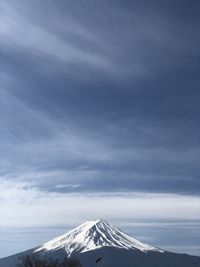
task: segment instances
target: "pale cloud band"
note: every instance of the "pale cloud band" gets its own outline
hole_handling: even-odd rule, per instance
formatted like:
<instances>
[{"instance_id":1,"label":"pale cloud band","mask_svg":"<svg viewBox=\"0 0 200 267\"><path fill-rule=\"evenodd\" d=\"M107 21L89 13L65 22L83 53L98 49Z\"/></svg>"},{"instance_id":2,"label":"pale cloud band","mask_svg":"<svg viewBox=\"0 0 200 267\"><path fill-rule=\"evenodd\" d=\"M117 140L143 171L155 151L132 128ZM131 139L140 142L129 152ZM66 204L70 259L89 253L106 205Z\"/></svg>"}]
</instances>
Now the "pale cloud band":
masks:
<instances>
[{"instance_id":1,"label":"pale cloud band","mask_svg":"<svg viewBox=\"0 0 200 267\"><path fill-rule=\"evenodd\" d=\"M49 192L32 186L27 183L16 183L12 181L1 181L0 189L1 201L1 221L0 223L2 227L7 226L14 227L55 226L73 224L94 218L105 218L109 220L121 219L121 220L156 219L158 220L163 219L184 220L189 219L193 220L200 219L200 197L194 196L174 194L148 193L128 193L118 192L98 193L92 192L88 193L67 193Z\"/></svg>"}]
</instances>

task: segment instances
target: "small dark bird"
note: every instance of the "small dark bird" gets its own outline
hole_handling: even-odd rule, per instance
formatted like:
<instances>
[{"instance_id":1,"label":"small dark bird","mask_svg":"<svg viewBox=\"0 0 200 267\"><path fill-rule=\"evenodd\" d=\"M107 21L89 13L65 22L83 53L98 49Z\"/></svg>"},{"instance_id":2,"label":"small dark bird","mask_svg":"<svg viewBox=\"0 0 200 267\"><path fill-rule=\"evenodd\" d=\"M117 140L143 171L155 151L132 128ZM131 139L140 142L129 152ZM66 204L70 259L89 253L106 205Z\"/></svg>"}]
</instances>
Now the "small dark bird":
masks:
<instances>
[{"instance_id":1,"label":"small dark bird","mask_svg":"<svg viewBox=\"0 0 200 267\"><path fill-rule=\"evenodd\" d=\"M99 257L98 259L97 257L96 263L98 263L101 259L101 257Z\"/></svg>"}]
</instances>

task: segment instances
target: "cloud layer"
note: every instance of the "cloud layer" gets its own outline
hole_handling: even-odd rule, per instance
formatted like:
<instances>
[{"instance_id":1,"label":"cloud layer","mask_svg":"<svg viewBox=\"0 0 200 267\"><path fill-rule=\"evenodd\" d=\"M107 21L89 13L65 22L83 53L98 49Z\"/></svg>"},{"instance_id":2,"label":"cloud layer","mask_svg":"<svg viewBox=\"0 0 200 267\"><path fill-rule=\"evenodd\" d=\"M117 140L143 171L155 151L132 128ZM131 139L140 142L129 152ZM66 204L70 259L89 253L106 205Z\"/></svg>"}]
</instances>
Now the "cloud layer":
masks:
<instances>
[{"instance_id":1,"label":"cloud layer","mask_svg":"<svg viewBox=\"0 0 200 267\"><path fill-rule=\"evenodd\" d=\"M168 220L200 220L200 197L168 194L136 193L123 193L119 192L101 193L71 193L67 194L51 192L51 193L24 183L18 183L2 181L0 186L1 204L1 212L2 218L0 223L2 227L22 227L47 226L65 225L78 223L81 221L98 218L106 218L109 220L114 220L133 221L138 220L151 219L159 220L163 219Z\"/></svg>"}]
</instances>

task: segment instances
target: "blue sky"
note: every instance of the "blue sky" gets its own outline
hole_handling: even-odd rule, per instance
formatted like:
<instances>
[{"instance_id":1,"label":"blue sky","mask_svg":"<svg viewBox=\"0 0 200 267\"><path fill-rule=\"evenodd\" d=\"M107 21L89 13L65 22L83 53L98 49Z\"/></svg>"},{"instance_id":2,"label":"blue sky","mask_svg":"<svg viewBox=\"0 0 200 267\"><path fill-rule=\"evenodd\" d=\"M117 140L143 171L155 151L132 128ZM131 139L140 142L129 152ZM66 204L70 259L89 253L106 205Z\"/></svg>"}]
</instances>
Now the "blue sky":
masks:
<instances>
[{"instance_id":1,"label":"blue sky","mask_svg":"<svg viewBox=\"0 0 200 267\"><path fill-rule=\"evenodd\" d=\"M198 1L96 1L69 1L65 0L55 1L12 1L8 0L0 2L0 121L1 125L0 138L0 249L2 257L37 245L87 220L99 218L104 218L125 230L140 240L174 251L199 254L200 240L199 230L200 223L199 168L200 94L199 90L200 80L199 70L200 42L199 30L200 22Z\"/></svg>"}]
</instances>

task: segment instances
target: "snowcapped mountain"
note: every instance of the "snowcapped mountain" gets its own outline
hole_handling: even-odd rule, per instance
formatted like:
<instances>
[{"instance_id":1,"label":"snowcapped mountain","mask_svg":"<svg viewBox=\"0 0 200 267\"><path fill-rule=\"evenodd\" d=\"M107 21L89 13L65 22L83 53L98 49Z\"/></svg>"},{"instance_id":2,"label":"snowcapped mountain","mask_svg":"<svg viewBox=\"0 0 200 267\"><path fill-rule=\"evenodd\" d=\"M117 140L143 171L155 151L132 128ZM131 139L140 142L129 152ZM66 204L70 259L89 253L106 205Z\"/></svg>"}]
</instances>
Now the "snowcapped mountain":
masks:
<instances>
[{"instance_id":1,"label":"snowcapped mountain","mask_svg":"<svg viewBox=\"0 0 200 267\"><path fill-rule=\"evenodd\" d=\"M200 257L193 256L168 252L146 244L144 244L126 234L103 220L98 220L94 221L89 221L81 225L67 233L37 247L24 252L0 259L0 267L13 267L20 266L22 259L27 256L44 260L50 262L56 260L61 261L67 257L78 260L81 267L93 267L97 266L106 267L131 267L135 266L140 267L196 267L200 267Z\"/></svg>"},{"instance_id":2,"label":"snowcapped mountain","mask_svg":"<svg viewBox=\"0 0 200 267\"><path fill-rule=\"evenodd\" d=\"M104 247L113 247L125 249L134 249L145 252L149 251L153 251L164 252L159 249L146 244L144 244L133 238L127 235L127 234L104 221L105 220L97 220L95 221L89 221L79 226L68 233L58 237L44 244L35 250L35 252L55 251L59 249L64 248L69 257L74 252L84 253L88 251L93 250Z\"/></svg>"}]
</instances>

